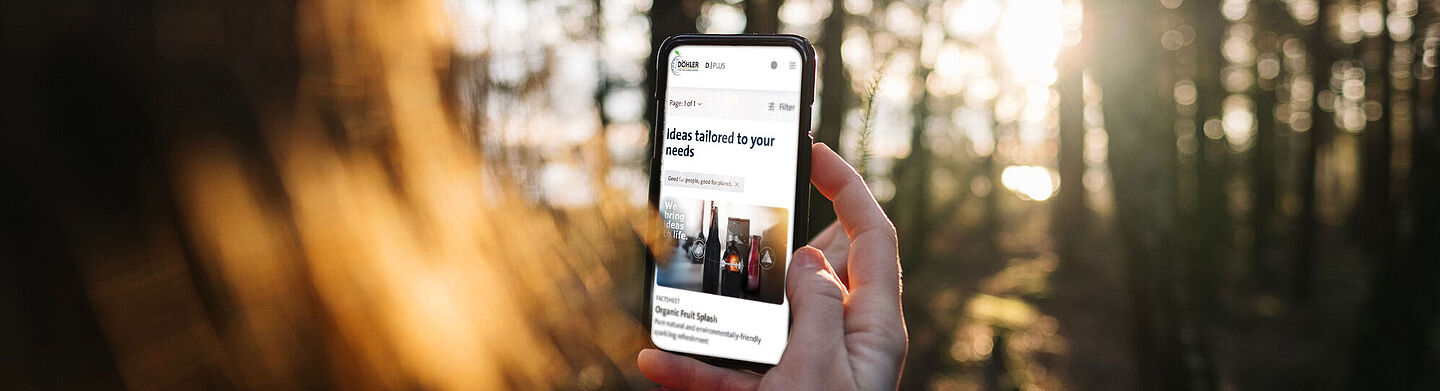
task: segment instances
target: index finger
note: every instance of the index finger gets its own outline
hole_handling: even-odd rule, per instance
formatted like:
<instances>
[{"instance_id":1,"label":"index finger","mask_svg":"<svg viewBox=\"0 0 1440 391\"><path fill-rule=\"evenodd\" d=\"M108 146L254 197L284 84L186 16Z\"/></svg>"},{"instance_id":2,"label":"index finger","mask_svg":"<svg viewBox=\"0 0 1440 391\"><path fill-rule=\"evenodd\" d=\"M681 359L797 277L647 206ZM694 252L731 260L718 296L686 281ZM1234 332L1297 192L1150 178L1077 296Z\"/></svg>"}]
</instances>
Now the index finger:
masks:
<instances>
[{"instance_id":1,"label":"index finger","mask_svg":"<svg viewBox=\"0 0 1440 391\"><path fill-rule=\"evenodd\" d=\"M894 234L894 227L858 173L836 153L823 143L817 143L812 146L812 162L811 181L819 192L832 201L835 211L847 234L852 240L871 231Z\"/></svg>"},{"instance_id":2,"label":"index finger","mask_svg":"<svg viewBox=\"0 0 1440 391\"><path fill-rule=\"evenodd\" d=\"M812 182L820 192L833 202L836 214L851 242L846 262L847 281L850 285L854 299L863 302L857 304L867 310L894 307L898 309L899 291L899 272L897 241L895 228L858 173L831 149L820 142L812 146Z\"/></svg>"}]
</instances>

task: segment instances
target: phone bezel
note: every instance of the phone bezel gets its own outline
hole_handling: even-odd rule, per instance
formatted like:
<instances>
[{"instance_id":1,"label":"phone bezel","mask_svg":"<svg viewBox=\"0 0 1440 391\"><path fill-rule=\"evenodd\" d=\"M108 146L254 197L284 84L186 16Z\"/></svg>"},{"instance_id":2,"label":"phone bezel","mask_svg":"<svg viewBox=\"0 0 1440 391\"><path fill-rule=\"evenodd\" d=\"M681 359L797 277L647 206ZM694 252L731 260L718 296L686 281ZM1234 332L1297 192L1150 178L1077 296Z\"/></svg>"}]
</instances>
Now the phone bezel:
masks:
<instances>
[{"instance_id":1,"label":"phone bezel","mask_svg":"<svg viewBox=\"0 0 1440 391\"><path fill-rule=\"evenodd\" d=\"M666 70L669 54L674 48L684 45L744 46L780 46L795 48L802 56L801 97L800 118L797 130L797 158L794 208L795 221L792 233L792 253L808 242L808 201L810 186L810 150L813 140L811 133L811 111L815 96L814 91L816 64L816 55L809 41L798 35L784 34L682 34L669 37L661 45L654 65L657 76L651 102L656 108L651 135L652 145L650 156L649 203L652 208L658 208L660 187L659 182L660 160L664 137L660 136L663 131L666 105L662 104L669 74ZM662 350L695 358L713 365L763 372L767 371L774 365L691 353L670 351L659 347L650 340L650 345ZM646 251L646 277L645 281L643 321L649 341L652 322L652 303L656 266L656 262L650 251Z\"/></svg>"}]
</instances>

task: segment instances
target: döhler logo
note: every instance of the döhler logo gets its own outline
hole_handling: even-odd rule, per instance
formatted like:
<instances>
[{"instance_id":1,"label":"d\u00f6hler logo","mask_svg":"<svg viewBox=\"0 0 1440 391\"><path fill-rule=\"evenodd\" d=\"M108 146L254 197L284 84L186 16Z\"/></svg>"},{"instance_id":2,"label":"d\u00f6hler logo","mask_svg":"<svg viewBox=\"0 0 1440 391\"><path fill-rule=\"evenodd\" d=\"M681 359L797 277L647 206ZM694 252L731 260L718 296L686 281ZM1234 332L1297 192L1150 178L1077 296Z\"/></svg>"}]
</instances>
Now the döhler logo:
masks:
<instances>
[{"instance_id":1,"label":"d\u00f6hler logo","mask_svg":"<svg viewBox=\"0 0 1440 391\"><path fill-rule=\"evenodd\" d=\"M684 60L681 56L677 49L674 53L670 62L670 67L672 74L677 75L682 71L697 71L699 68L699 61L692 61Z\"/></svg>"}]
</instances>

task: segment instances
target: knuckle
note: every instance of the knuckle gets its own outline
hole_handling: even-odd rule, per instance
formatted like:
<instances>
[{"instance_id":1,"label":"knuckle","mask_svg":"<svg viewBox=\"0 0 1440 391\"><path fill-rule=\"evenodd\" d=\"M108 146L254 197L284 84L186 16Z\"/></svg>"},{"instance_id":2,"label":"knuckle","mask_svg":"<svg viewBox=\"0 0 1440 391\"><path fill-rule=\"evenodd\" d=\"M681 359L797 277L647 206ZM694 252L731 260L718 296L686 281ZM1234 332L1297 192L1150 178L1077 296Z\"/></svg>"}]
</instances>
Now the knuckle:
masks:
<instances>
[{"instance_id":1,"label":"knuckle","mask_svg":"<svg viewBox=\"0 0 1440 391\"><path fill-rule=\"evenodd\" d=\"M808 278L811 288L807 291L826 299L836 301L843 301L844 297L844 292L838 282L823 273L816 273L812 278Z\"/></svg>"},{"instance_id":2,"label":"knuckle","mask_svg":"<svg viewBox=\"0 0 1440 391\"><path fill-rule=\"evenodd\" d=\"M864 193L868 194L869 190L862 179L857 175L851 177L847 177L840 185L840 187L837 192L839 194L845 194L853 192L860 193Z\"/></svg>"},{"instance_id":3,"label":"knuckle","mask_svg":"<svg viewBox=\"0 0 1440 391\"><path fill-rule=\"evenodd\" d=\"M845 292L834 277L823 271L817 271L812 273L797 273L792 280L787 283L787 289L793 300L843 301Z\"/></svg>"}]
</instances>

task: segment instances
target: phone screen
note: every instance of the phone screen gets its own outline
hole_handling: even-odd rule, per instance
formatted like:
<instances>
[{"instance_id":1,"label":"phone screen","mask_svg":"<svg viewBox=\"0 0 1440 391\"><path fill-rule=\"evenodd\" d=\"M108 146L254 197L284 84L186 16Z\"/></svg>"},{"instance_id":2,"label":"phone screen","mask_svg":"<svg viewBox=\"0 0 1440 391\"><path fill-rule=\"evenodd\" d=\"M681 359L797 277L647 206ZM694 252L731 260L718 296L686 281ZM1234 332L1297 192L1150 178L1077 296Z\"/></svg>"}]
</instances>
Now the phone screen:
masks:
<instances>
[{"instance_id":1,"label":"phone screen","mask_svg":"<svg viewBox=\"0 0 1440 391\"><path fill-rule=\"evenodd\" d=\"M657 102L664 106L657 148L660 216L678 246L668 260L656 260L650 300L651 340L660 349L766 364L777 363L788 341L789 311L785 290L785 273L795 242L797 190L798 146L810 140L797 131L809 107L802 100L805 59L797 48L782 46L681 45L670 49L664 62L666 82Z\"/></svg>"}]
</instances>

